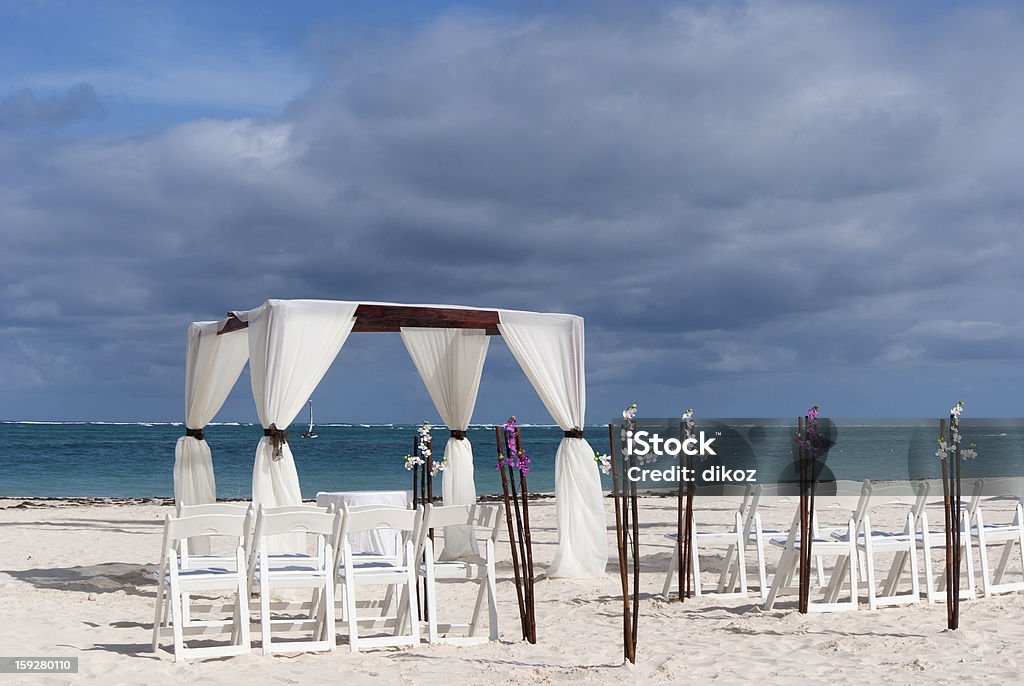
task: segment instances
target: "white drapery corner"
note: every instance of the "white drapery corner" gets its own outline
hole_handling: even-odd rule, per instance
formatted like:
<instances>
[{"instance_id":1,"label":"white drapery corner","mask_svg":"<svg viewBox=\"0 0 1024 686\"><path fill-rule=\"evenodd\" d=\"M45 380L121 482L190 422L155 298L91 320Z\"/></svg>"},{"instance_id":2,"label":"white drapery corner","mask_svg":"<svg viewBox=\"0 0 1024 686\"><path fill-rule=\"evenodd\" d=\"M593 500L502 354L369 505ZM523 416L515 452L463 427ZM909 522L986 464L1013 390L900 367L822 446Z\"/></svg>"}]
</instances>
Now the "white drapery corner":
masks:
<instances>
[{"instance_id":1,"label":"white drapery corner","mask_svg":"<svg viewBox=\"0 0 1024 686\"><path fill-rule=\"evenodd\" d=\"M468 429L476 402L484 363L490 339L482 329L403 328L399 331L403 341L441 418L449 429L463 431ZM448 438L444 454L447 464L442 474L443 505L475 504L476 500L472 446L468 438ZM445 527L445 546L440 559L457 559L464 556L479 554L470 527Z\"/></svg>"},{"instance_id":2,"label":"white drapery corner","mask_svg":"<svg viewBox=\"0 0 1024 686\"><path fill-rule=\"evenodd\" d=\"M499 331L554 420L563 431L583 428L585 414L584 339L583 319L577 316L499 310ZM605 574L608 555L602 488L599 471L594 461L594 451L585 439L564 437L556 453L556 510L558 522L558 547L547 573L549 577L594 578Z\"/></svg>"},{"instance_id":3,"label":"white drapery corner","mask_svg":"<svg viewBox=\"0 0 1024 686\"><path fill-rule=\"evenodd\" d=\"M286 430L308 399L342 348L355 323L355 313L358 303L350 302L306 300L269 300L259 308L237 314L239 319L248 323L248 342L252 388L258 416L264 429ZM301 493L293 455L287 441L280 448L280 453L276 456L274 442L270 436L264 436L257 445L252 482L252 503L272 507L301 504ZM281 550L294 549L296 542L281 540L273 545Z\"/></svg>"}]
</instances>

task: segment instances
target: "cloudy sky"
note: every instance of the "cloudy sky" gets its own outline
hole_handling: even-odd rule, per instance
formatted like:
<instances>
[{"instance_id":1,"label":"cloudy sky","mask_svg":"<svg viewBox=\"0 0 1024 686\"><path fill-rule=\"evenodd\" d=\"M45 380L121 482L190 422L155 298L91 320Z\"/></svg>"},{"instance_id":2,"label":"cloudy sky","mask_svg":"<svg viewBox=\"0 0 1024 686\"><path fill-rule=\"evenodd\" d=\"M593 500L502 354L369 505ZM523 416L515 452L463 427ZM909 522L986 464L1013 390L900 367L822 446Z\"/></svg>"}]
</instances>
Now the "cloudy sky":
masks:
<instances>
[{"instance_id":1,"label":"cloudy sky","mask_svg":"<svg viewBox=\"0 0 1024 686\"><path fill-rule=\"evenodd\" d=\"M279 297L449 303L578 313L587 321L588 421L600 423L631 401L647 416L670 416L691 405L703 416L794 416L816 402L834 417L936 417L962 398L973 416L1023 416L1022 220L1024 216L1024 10L1016 3L903 2L603 3L300 3L157 3L0 0L0 419L180 420L186 325ZM354 334L314 397L323 421L410 421L436 416L397 335ZM501 340L493 340L475 421L494 421L513 413L532 421L548 419ZM218 418L255 418L246 375Z\"/></svg>"}]
</instances>

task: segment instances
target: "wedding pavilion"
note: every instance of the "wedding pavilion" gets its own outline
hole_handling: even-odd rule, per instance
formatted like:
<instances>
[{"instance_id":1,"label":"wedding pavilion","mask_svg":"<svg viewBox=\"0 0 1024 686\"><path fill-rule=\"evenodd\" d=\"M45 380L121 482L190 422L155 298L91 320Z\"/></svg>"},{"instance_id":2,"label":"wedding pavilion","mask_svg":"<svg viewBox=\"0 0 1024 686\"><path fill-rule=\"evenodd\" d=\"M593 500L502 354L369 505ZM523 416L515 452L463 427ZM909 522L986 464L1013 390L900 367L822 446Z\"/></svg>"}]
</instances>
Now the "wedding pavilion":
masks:
<instances>
[{"instance_id":1,"label":"wedding pavilion","mask_svg":"<svg viewBox=\"0 0 1024 686\"><path fill-rule=\"evenodd\" d=\"M220 409L248 361L255 407L265 433L256 448L252 482L252 502L270 507L301 503L298 474L286 431L326 373L351 333L399 332L437 410L451 434L444 453L448 465L441 475L444 505L473 503L476 499L472 447L466 435L476 401L490 336L501 335L564 436L556 453L556 502L558 545L548 577L591 578L604 575L607 559L606 527L600 478L591 447L583 435L585 396L583 318L573 315L439 305L407 305L371 302L312 300L269 300L253 310L230 312L226 320L193 323L189 328L186 363L185 410L186 435L177 440L174 470L175 501L184 504L215 502L216 492L211 453L202 431Z\"/></svg>"}]
</instances>

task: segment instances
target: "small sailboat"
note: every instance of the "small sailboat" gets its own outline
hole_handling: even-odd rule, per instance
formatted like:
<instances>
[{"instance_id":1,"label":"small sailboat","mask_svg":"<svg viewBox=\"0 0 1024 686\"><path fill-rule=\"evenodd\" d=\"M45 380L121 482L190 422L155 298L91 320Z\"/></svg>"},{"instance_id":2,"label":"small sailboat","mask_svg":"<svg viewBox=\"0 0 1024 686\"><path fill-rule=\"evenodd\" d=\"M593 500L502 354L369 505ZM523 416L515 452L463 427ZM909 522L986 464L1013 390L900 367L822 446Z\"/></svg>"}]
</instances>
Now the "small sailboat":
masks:
<instances>
[{"instance_id":1,"label":"small sailboat","mask_svg":"<svg viewBox=\"0 0 1024 686\"><path fill-rule=\"evenodd\" d=\"M313 439L317 438L317 434L314 429L313 413L312 406L312 402L310 399L309 404L309 423L308 430L302 433L300 437L305 438Z\"/></svg>"}]
</instances>

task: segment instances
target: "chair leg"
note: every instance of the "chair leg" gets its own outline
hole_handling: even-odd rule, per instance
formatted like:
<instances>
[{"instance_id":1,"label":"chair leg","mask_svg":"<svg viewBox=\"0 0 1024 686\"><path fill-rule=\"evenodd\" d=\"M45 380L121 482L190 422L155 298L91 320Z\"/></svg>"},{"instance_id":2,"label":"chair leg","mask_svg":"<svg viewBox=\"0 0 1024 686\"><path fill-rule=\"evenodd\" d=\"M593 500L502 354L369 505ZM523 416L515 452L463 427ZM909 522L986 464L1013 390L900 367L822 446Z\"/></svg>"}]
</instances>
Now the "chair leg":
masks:
<instances>
[{"instance_id":1,"label":"chair leg","mask_svg":"<svg viewBox=\"0 0 1024 686\"><path fill-rule=\"evenodd\" d=\"M328 641L330 646L329 650L334 651L337 645L337 634L335 624L336 619L335 614L335 581L332 577L325 581L323 593L321 594L322 602L323 623L322 628L319 634L319 639Z\"/></svg>"},{"instance_id":2,"label":"chair leg","mask_svg":"<svg viewBox=\"0 0 1024 686\"><path fill-rule=\"evenodd\" d=\"M173 634L175 662L184 661L184 649L181 602L183 598L172 576L171 585L171 618Z\"/></svg>"},{"instance_id":3,"label":"chair leg","mask_svg":"<svg viewBox=\"0 0 1024 686\"><path fill-rule=\"evenodd\" d=\"M247 650L251 648L250 616L249 609L247 581L243 572L240 576L236 593L236 610L235 615L238 620L240 635L240 644L246 647Z\"/></svg>"},{"instance_id":4,"label":"chair leg","mask_svg":"<svg viewBox=\"0 0 1024 686\"><path fill-rule=\"evenodd\" d=\"M479 580L479 586L467 635L471 637L476 635L480 616L483 605L484 599L487 593L486 580L484 577Z\"/></svg>"},{"instance_id":5,"label":"chair leg","mask_svg":"<svg viewBox=\"0 0 1024 686\"><path fill-rule=\"evenodd\" d=\"M761 536L757 536L755 542L757 560L760 596L762 600L766 599L768 594L767 575L764 543Z\"/></svg>"},{"instance_id":6,"label":"chair leg","mask_svg":"<svg viewBox=\"0 0 1024 686\"><path fill-rule=\"evenodd\" d=\"M723 562L722 569L716 591L719 593L733 592L737 579L737 573L732 567L734 559L736 555L736 546L730 545L727 549ZM740 534L742 537L742 530Z\"/></svg>"},{"instance_id":7,"label":"chair leg","mask_svg":"<svg viewBox=\"0 0 1024 686\"><path fill-rule=\"evenodd\" d=\"M745 558L744 537L742 522L739 514L737 512L736 517L737 541L735 546L736 552L735 558L737 563L740 583L740 591L745 597L748 591L747 582ZM730 567L723 567L723 577L725 572Z\"/></svg>"},{"instance_id":8,"label":"chair leg","mask_svg":"<svg viewBox=\"0 0 1024 686\"><path fill-rule=\"evenodd\" d=\"M969 523L966 519L966 512L963 530L960 538L963 542L964 550L963 554L966 559L967 575L967 583L966 596L970 599L976 598L975 587L975 570L973 562L973 556ZM980 552L984 555L984 547ZM958 589L958 593L964 592Z\"/></svg>"},{"instance_id":9,"label":"chair leg","mask_svg":"<svg viewBox=\"0 0 1024 686\"><path fill-rule=\"evenodd\" d=\"M787 577L791 578L793 571L793 565L796 563L795 550L786 548L783 552L778 565L774 579L765 601L765 610L772 610L779 591L783 584L787 582Z\"/></svg>"},{"instance_id":10,"label":"chair leg","mask_svg":"<svg viewBox=\"0 0 1024 686\"><path fill-rule=\"evenodd\" d=\"M489 566L487 579L489 635L489 640L493 641L497 641L499 637L496 584L496 573L493 561L493 555L489 559Z\"/></svg>"},{"instance_id":11,"label":"chair leg","mask_svg":"<svg viewBox=\"0 0 1024 686\"><path fill-rule=\"evenodd\" d=\"M668 598L679 563L679 558L677 544L673 543L669 566L663 587L662 595Z\"/></svg>"},{"instance_id":12,"label":"chair leg","mask_svg":"<svg viewBox=\"0 0 1024 686\"><path fill-rule=\"evenodd\" d=\"M356 587L355 583L346 579L343 585L343 595L345 603L345 609L347 617L350 651L353 653L359 652L358 626L356 610L356 602L355 595Z\"/></svg>"},{"instance_id":13,"label":"chair leg","mask_svg":"<svg viewBox=\"0 0 1024 686\"><path fill-rule=\"evenodd\" d=\"M908 552L897 552L894 558L893 564L883 584L883 596L893 596L901 578L907 563Z\"/></svg>"},{"instance_id":14,"label":"chair leg","mask_svg":"<svg viewBox=\"0 0 1024 686\"><path fill-rule=\"evenodd\" d=\"M908 554L910 564L911 582L912 592L915 604L920 602L919 571L917 561L916 538L910 538L910 545L911 549ZM895 591L895 586L893 590Z\"/></svg>"},{"instance_id":15,"label":"chair leg","mask_svg":"<svg viewBox=\"0 0 1024 686\"><path fill-rule=\"evenodd\" d=\"M417 576L414 562L408 565L408 578L407 583L410 607L418 603L417 592ZM418 621L411 621L411 637L413 641L413 645L417 645L420 641L420 626ZM412 547L411 542L407 543L408 551L405 559L413 560ZM436 622L436 612L431 612L429 619ZM431 592L428 598L428 602L433 602L435 594Z\"/></svg>"},{"instance_id":16,"label":"chair leg","mask_svg":"<svg viewBox=\"0 0 1024 686\"><path fill-rule=\"evenodd\" d=\"M866 568L866 581L868 589L868 594L869 610L873 611L877 609L877 591L875 585L876 581L874 571L874 553L871 532L866 530L864 547ZM854 596L858 595L856 588L851 585L851 592Z\"/></svg>"},{"instance_id":17,"label":"chair leg","mask_svg":"<svg viewBox=\"0 0 1024 686\"><path fill-rule=\"evenodd\" d=\"M930 550L931 548L930 543L927 539L923 541L923 553L925 572L926 594L926 599L929 604L936 603L937 601L935 585L936 581L934 577L934 571L932 568L932 562Z\"/></svg>"},{"instance_id":18,"label":"chair leg","mask_svg":"<svg viewBox=\"0 0 1024 686\"><path fill-rule=\"evenodd\" d=\"M857 576L857 564L849 564L850 602L853 610L857 610L859 599ZM857 555L856 542L855 534L851 536L850 545L850 561Z\"/></svg>"},{"instance_id":19,"label":"chair leg","mask_svg":"<svg viewBox=\"0 0 1024 686\"><path fill-rule=\"evenodd\" d=\"M436 580L433 565L428 557L426 569L426 602L427 608L428 642L431 644L437 644L438 638L436 600Z\"/></svg>"},{"instance_id":20,"label":"chair leg","mask_svg":"<svg viewBox=\"0 0 1024 686\"><path fill-rule=\"evenodd\" d=\"M163 614L165 599L165 580L162 578L158 580L158 586L155 607L155 613L152 640L152 652L157 652L159 647L159 635L162 622L164 621Z\"/></svg>"},{"instance_id":21,"label":"chair leg","mask_svg":"<svg viewBox=\"0 0 1024 686\"><path fill-rule=\"evenodd\" d=\"M691 551L691 566L693 583L694 597L702 597L702 587L700 567L698 539L695 533L692 538Z\"/></svg>"},{"instance_id":22,"label":"chair leg","mask_svg":"<svg viewBox=\"0 0 1024 686\"><path fill-rule=\"evenodd\" d=\"M262 655L270 655L272 652L271 625L270 600L270 591L269 584L264 579L260 586L260 617L262 644Z\"/></svg>"}]
</instances>

